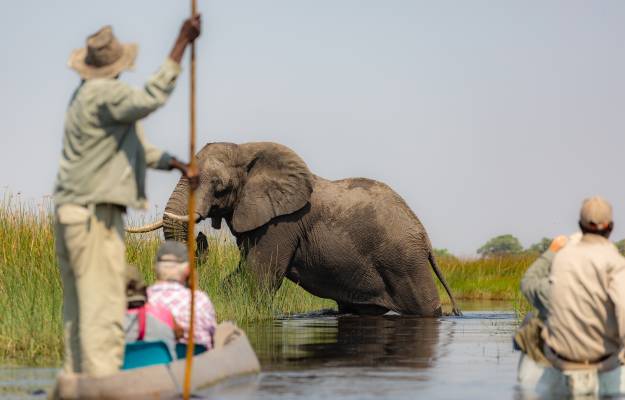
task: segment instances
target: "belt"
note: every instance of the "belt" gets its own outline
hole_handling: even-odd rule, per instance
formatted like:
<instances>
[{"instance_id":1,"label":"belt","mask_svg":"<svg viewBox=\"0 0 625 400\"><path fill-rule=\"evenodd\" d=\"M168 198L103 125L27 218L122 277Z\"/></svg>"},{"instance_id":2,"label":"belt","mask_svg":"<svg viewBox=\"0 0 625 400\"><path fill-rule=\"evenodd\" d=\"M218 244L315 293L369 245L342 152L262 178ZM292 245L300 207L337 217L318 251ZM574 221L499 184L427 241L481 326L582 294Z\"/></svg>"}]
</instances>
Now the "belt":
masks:
<instances>
[{"instance_id":1,"label":"belt","mask_svg":"<svg viewBox=\"0 0 625 400\"><path fill-rule=\"evenodd\" d=\"M120 204L108 203L96 203L93 205L97 208L98 207L103 207L113 209L117 209L123 212L127 211L126 210L126 206L118 205Z\"/></svg>"},{"instance_id":2,"label":"belt","mask_svg":"<svg viewBox=\"0 0 625 400\"><path fill-rule=\"evenodd\" d=\"M597 364L602 362L606 360L612 356L612 354L608 354L600 357L594 360L585 360L581 361L579 360L574 360L564 356L555 351L552 347L548 346L550 351L557 357L567 362L581 364L587 364L585 365L593 364Z\"/></svg>"},{"instance_id":3,"label":"belt","mask_svg":"<svg viewBox=\"0 0 625 400\"><path fill-rule=\"evenodd\" d=\"M619 354L617 353L602 356L596 360L586 360L580 361L576 360L572 360L557 353L553 349L545 343L543 347L543 351L546 358L552 365L554 367L562 371L571 370L576 370L593 369L602 372L608 371L620 366Z\"/></svg>"}]
</instances>

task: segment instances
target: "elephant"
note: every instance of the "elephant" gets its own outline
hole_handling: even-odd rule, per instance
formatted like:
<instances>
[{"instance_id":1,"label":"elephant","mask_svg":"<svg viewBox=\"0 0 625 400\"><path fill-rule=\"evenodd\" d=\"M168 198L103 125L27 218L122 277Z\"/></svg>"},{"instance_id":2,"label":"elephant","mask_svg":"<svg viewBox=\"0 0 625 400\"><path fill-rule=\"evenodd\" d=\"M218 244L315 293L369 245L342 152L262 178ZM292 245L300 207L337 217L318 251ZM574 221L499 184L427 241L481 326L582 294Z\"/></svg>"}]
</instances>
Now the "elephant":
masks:
<instances>
[{"instance_id":1,"label":"elephant","mask_svg":"<svg viewBox=\"0 0 625 400\"><path fill-rule=\"evenodd\" d=\"M196 206L194 218L198 221L210 218L213 228L220 229L223 219L235 237L241 253L241 268L248 268L254 277L268 285L270 290L277 290L285 277L318 297L333 299L342 313L377 315L391 311L403 314L431 317L442 315L441 301L428 263L432 268L449 296L454 314L461 314L450 289L435 259L431 242L421 222L401 197L384 183L366 178L353 178L331 181L313 174L302 159L287 146L270 142L237 143L208 143L195 155L201 181L195 192ZM165 238L183 241L187 238L187 205L189 188L187 179L182 177L171 194L161 220L143 227L129 228L129 232L143 232L163 228Z\"/></svg>"}]
</instances>

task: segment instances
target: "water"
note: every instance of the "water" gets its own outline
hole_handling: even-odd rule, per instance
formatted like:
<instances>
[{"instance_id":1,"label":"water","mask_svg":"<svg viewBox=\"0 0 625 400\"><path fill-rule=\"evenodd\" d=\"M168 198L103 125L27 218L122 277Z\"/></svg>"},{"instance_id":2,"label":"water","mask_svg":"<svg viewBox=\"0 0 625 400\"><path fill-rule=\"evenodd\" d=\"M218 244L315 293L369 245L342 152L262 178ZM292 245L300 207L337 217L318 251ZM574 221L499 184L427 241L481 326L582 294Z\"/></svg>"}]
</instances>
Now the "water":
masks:
<instances>
[{"instance_id":1,"label":"water","mask_svg":"<svg viewBox=\"0 0 625 400\"><path fill-rule=\"evenodd\" d=\"M516 325L516 320L507 303L464 304L464 311L477 308L482 311L465 311L464 317L446 317L438 319L422 319L398 316L365 317L309 315L260 323L245 328L261 362L264 371L256 378L241 380L199 393L206 397L222 399L367 399L371 398L406 399L422 398L441 399L510 399L519 397L515 384L518 355L512 350L511 338ZM0 369L0 394L10 394L16 398L37 397L26 395L38 388L49 388L53 383L54 369Z\"/></svg>"}]
</instances>

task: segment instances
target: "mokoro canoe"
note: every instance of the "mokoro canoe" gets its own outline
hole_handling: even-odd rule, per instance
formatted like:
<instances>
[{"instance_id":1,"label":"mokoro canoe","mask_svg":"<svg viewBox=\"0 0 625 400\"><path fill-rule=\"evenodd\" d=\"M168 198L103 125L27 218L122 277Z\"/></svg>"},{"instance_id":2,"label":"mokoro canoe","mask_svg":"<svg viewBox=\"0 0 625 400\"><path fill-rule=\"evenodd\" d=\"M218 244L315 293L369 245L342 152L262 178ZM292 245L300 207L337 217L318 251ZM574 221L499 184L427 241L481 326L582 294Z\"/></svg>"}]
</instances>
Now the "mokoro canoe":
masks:
<instances>
[{"instance_id":1,"label":"mokoro canoe","mask_svg":"<svg viewBox=\"0 0 625 400\"><path fill-rule=\"evenodd\" d=\"M125 370L110 376L95 378L77 374L59 374L56 387L52 397L62 399L169 399L179 397L182 391L185 369L185 360L177 360L169 364L154 365L147 367ZM260 369L259 361L244 332L228 322L218 325L215 337L215 349L199 354L194 357L191 383L193 391L210 386L233 377L258 373Z\"/></svg>"}]
</instances>

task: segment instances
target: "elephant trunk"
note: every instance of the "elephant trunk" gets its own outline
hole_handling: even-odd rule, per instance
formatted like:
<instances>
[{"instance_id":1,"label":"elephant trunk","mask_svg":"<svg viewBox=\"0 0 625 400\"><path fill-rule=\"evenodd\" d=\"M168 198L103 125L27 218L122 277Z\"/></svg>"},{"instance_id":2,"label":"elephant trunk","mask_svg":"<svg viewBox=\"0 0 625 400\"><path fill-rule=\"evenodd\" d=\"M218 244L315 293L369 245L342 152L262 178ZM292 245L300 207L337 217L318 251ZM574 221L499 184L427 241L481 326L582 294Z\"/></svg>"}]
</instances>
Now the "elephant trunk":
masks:
<instances>
[{"instance_id":1,"label":"elephant trunk","mask_svg":"<svg viewBox=\"0 0 625 400\"><path fill-rule=\"evenodd\" d=\"M174 218L171 216L183 216L187 215L188 195L189 188L187 179L181 178L170 196L165 208L165 212L163 216L163 232L166 240L174 240L182 242L187 242L188 234L187 224L178 218Z\"/></svg>"}]
</instances>

